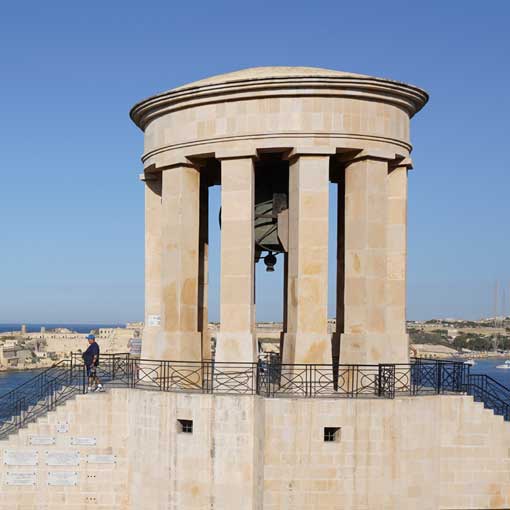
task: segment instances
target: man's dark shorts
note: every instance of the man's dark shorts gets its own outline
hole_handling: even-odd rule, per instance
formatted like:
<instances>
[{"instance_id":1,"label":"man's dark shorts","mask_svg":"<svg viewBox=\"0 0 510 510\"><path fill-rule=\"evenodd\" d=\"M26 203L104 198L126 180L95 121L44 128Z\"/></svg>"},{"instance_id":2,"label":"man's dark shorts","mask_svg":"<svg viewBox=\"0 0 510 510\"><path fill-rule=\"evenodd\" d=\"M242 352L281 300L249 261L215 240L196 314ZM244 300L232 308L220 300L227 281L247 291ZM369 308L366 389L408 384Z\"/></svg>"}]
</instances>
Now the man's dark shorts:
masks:
<instances>
[{"instance_id":1,"label":"man's dark shorts","mask_svg":"<svg viewBox=\"0 0 510 510\"><path fill-rule=\"evenodd\" d=\"M87 377L95 377L96 375L96 366L92 365L86 365L87 373Z\"/></svg>"}]
</instances>

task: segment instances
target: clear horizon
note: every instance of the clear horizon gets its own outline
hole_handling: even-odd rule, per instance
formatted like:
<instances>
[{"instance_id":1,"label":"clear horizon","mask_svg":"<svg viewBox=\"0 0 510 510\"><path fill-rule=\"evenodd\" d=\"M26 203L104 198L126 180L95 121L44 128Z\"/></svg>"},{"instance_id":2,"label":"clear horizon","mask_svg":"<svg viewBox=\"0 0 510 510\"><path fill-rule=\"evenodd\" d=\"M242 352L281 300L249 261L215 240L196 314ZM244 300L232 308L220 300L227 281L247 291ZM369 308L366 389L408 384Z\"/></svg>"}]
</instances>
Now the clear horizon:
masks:
<instances>
[{"instance_id":1,"label":"clear horizon","mask_svg":"<svg viewBox=\"0 0 510 510\"><path fill-rule=\"evenodd\" d=\"M173 4L156 0L143 5L132 1L90 2L82 7L58 0L47 5L31 1L4 5L0 21L1 109L3 116L0 132L3 177L0 194L0 217L4 219L0 283L0 323L121 323L143 319L144 192L138 177L144 137L127 116L130 108L138 101L156 93L198 79L243 68L268 65L316 66L384 77L419 85L430 93L430 101L411 123L414 168L409 179L408 288L408 320L453 317L472 319L494 315L494 281L500 280L499 304L510 315L509 221L510 164L506 156L510 102L507 87L510 78L508 21L510 10L509 2L491 1L490 6L473 1L446 3L411 4L403 1L353 3L324 1L301 5L288 1L258 3L246 22L246 6L233 1L211 3ZM257 321L281 320L281 270L270 275L257 267ZM210 321L218 320L219 230L215 211L211 213ZM211 190L212 212L219 208L218 189ZM334 309L334 281L330 271L330 316Z\"/></svg>"}]
</instances>

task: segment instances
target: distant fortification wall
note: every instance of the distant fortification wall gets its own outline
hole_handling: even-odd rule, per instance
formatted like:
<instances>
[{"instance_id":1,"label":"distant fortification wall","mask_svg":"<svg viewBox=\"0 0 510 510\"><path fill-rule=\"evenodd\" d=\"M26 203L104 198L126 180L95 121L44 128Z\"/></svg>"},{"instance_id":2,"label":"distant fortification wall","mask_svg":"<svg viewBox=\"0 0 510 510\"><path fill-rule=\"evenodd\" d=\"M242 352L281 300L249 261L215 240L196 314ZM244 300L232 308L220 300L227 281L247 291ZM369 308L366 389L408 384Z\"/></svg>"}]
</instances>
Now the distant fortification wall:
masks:
<instances>
[{"instance_id":1,"label":"distant fortification wall","mask_svg":"<svg viewBox=\"0 0 510 510\"><path fill-rule=\"evenodd\" d=\"M45 340L46 344L45 350L48 352L54 352L66 357L72 352L84 351L88 348L87 334L73 333L57 333L49 332L39 336ZM111 353L128 352L128 344L134 333L132 329L118 328L102 328L96 338L102 353Z\"/></svg>"},{"instance_id":2,"label":"distant fortification wall","mask_svg":"<svg viewBox=\"0 0 510 510\"><path fill-rule=\"evenodd\" d=\"M510 464L508 458L510 425L466 396L440 396L405 398L392 400L274 399L246 396L197 395L116 389L103 394L81 395L0 444L3 460L0 464L0 510L40 509L63 510L93 509L104 510L199 510L261 509L268 510L394 509L485 508L500 509L510 506ZM338 428L332 441L324 442L324 427ZM181 428L193 421L193 433L186 433Z\"/></svg>"}]
</instances>

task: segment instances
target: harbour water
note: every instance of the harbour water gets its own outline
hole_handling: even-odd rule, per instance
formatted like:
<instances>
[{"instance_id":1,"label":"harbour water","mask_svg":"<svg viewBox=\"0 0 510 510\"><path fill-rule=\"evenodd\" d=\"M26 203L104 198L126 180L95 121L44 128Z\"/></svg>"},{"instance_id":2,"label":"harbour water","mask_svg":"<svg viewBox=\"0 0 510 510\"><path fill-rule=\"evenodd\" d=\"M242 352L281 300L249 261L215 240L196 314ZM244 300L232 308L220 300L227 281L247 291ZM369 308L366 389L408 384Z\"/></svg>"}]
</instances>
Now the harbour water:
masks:
<instances>
[{"instance_id":1,"label":"harbour water","mask_svg":"<svg viewBox=\"0 0 510 510\"><path fill-rule=\"evenodd\" d=\"M510 388L510 370L506 369L501 369L495 368L499 365L503 365L506 360L507 359L499 357L500 358L495 358L475 359L475 365L471 367L471 373L476 374L484 374L488 375L496 380L502 384Z\"/></svg>"},{"instance_id":2,"label":"harbour water","mask_svg":"<svg viewBox=\"0 0 510 510\"><path fill-rule=\"evenodd\" d=\"M35 376L43 370L37 370L0 371L0 396L1 396Z\"/></svg>"}]
</instances>

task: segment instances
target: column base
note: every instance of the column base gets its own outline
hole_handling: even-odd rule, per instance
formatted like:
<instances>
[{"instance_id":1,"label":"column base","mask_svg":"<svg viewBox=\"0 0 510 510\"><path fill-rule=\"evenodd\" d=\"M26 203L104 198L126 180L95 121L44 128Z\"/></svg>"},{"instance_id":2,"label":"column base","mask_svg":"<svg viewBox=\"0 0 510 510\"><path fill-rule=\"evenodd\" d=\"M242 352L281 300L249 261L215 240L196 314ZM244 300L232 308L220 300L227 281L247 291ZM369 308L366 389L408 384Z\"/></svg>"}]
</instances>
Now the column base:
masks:
<instances>
[{"instance_id":1,"label":"column base","mask_svg":"<svg viewBox=\"0 0 510 510\"><path fill-rule=\"evenodd\" d=\"M409 342L408 335L404 333L390 334L362 333L364 334L342 334L340 341L340 364L360 364L399 363L409 363Z\"/></svg>"},{"instance_id":2,"label":"column base","mask_svg":"<svg viewBox=\"0 0 510 510\"><path fill-rule=\"evenodd\" d=\"M216 336L215 362L246 363L256 363L258 360L258 352L255 334L251 332L245 332L237 333L220 331Z\"/></svg>"},{"instance_id":3,"label":"column base","mask_svg":"<svg viewBox=\"0 0 510 510\"><path fill-rule=\"evenodd\" d=\"M202 358L202 336L200 332L173 332L169 333L161 332L158 343L157 354L157 359L162 360L178 361L201 362Z\"/></svg>"},{"instance_id":4,"label":"column base","mask_svg":"<svg viewBox=\"0 0 510 510\"><path fill-rule=\"evenodd\" d=\"M281 353L282 364L332 364L332 334L321 335L302 333L285 333L283 336L283 349Z\"/></svg>"}]
</instances>

